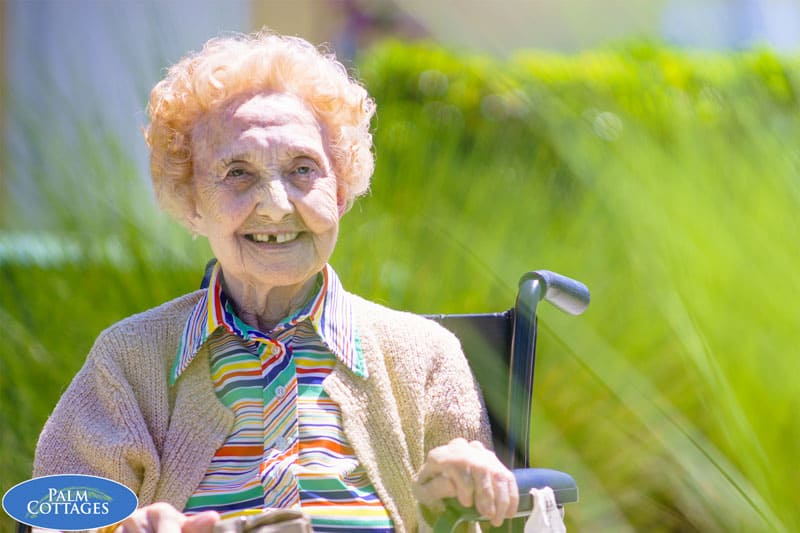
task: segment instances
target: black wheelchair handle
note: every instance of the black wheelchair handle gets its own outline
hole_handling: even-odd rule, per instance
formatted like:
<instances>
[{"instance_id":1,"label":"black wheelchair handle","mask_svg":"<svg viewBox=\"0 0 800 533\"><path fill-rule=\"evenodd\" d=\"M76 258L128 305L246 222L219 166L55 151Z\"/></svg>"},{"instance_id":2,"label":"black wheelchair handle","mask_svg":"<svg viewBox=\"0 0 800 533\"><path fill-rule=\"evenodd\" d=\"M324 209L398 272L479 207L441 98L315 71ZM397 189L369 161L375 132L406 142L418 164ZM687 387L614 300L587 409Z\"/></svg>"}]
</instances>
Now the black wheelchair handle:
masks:
<instances>
[{"instance_id":1,"label":"black wheelchair handle","mask_svg":"<svg viewBox=\"0 0 800 533\"><path fill-rule=\"evenodd\" d=\"M537 270L523 275L519 282L520 292L523 292L524 285L539 283L544 287L540 292L540 297L563 311L574 315L578 315L584 312L590 303L590 293L586 285L578 281L554 272L545 270Z\"/></svg>"}]
</instances>

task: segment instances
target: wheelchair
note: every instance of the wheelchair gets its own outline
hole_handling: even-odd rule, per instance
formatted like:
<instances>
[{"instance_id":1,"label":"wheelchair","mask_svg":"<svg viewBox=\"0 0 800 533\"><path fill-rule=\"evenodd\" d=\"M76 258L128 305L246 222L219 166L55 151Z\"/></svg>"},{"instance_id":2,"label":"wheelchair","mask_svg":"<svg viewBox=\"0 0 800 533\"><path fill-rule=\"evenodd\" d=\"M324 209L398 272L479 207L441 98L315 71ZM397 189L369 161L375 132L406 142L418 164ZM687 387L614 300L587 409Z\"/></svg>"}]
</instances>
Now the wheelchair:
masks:
<instances>
[{"instance_id":1,"label":"wheelchair","mask_svg":"<svg viewBox=\"0 0 800 533\"><path fill-rule=\"evenodd\" d=\"M542 468L530 468L530 432L533 384L538 326L537 309L539 302L543 300L568 313L575 315L581 314L589 305L590 292L584 284L556 273L544 270L525 273L519 281L515 306L503 312L478 314L436 314L424 316L439 323L457 336L474 374L485 391L500 391L485 396L493 436L495 452L515 476L520 496L519 507L515 518L489 531L523 531L525 518L533 511L533 498L529 496L531 489L548 487L553 490L557 505L563 510L563 505L579 501L576 481L568 473ZM484 521L473 508L465 508L453 498L445 502L445 509L434 524L434 533L454 531L466 523ZM212 259L207 265L201 287L206 287L216 259ZM17 523L17 533L27 533L32 530L28 524Z\"/></svg>"},{"instance_id":2,"label":"wheelchair","mask_svg":"<svg viewBox=\"0 0 800 533\"><path fill-rule=\"evenodd\" d=\"M554 272L539 270L524 274L520 279L514 307L504 312L484 314L427 315L454 333L459 339L473 372L483 389L492 430L495 452L515 476L520 496L518 511L515 518L489 531L522 531L526 517L533 511L533 499L529 494L532 488L551 487L560 510L565 504L578 502L578 489L575 480L568 473L542 468L530 468L530 432L533 384L538 326L537 309L539 302L543 300L570 314L579 315L589 306L590 292L584 284ZM446 502L445 510L434 526L434 533L454 531L461 524L483 520L474 509L461 506L454 498ZM490 392L500 390L500 394Z\"/></svg>"}]
</instances>

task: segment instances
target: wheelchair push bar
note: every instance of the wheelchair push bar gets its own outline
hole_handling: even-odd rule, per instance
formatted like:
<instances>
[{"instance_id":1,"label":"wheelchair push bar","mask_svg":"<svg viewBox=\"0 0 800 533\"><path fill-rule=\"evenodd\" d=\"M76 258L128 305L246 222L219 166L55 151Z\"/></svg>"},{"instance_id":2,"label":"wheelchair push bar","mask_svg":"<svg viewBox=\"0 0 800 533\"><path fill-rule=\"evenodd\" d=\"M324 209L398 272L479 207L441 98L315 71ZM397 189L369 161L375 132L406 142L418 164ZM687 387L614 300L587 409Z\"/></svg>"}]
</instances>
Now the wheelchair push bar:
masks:
<instances>
[{"instance_id":1,"label":"wheelchair push bar","mask_svg":"<svg viewBox=\"0 0 800 533\"><path fill-rule=\"evenodd\" d=\"M520 402L520 399L528 399L532 398L538 324L537 317L537 307L540 300L545 300L564 312L574 315L579 315L585 311L590 301L590 292L583 283L547 270L539 270L526 273L520 278L517 298L514 309L511 357L509 363L509 380L510 392L508 398L506 426L508 430L509 449L517 451L511 455L510 469L529 467L529 450L531 414L531 402Z\"/></svg>"}]
</instances>

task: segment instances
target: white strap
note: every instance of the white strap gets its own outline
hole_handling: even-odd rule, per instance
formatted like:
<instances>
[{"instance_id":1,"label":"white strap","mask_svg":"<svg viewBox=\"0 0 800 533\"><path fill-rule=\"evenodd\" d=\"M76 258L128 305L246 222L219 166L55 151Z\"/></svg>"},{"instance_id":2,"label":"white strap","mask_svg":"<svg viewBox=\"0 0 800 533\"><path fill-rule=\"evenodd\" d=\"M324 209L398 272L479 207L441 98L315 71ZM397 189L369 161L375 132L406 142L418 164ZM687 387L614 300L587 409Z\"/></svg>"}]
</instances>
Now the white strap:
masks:
<instances>
[{"instance_id":1,"label":"white strap","mask_svg":"<svg viewBox=\"0 0 800 533\"><path fill-rule=\"evenodd\" d=\"M550 487L546 487L541 489L531 489L530 493L534 503L533 511L526 522L524 530L525 533L566 533L566 529L562 517L561 512L557 506L554 493Z\"/></svg>"}]
</instances>

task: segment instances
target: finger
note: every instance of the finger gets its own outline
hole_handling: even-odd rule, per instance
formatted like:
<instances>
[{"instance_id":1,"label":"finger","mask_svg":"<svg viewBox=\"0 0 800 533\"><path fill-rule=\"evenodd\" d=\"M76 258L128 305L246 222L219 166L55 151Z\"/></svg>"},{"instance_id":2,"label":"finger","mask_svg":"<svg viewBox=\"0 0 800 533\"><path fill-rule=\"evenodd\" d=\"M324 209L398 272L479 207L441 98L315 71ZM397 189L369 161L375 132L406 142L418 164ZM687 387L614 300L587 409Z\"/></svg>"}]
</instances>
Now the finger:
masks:
<instances>
[{"instance_id":1,"label":"finger","mask_svg":"<svg viewBox=\"0 0 800 533\"><path fill-rule=\"evenodd\" d=\"M509 488L507 478L503 475L496 475L494 479L494 487L495 499L494 497L495 509L494 519L491 524L498 528L502 523L504 519L508 517L510 506L510 501Z\"/></svg>"},{"instance_id":2,"label":"finger","mask_svg":"<svg viewBox=\"0 0 800 533\"><path fill-rule=\"evenodd\" d=\"M181 533L212 533L214 525L220 518L219 514L214 511L208 511L188 517L182 526Z\"/></svg>"},{"instance_id":3,"label":"finger","mask_svg":"<svg viewBox=\"0 0 800 533\"><path fill-rule=\"evenodd\" d=\"M152 530L147 523L147 508L143 508L137 510L128 518L121 523L114 531L116 533L146 533Z\"/></svg>"},{"instance_id":4,"label":"finger","mask_svg":"<svg viewBox=\"0 0 800 533\"><path fill-rule=\"evenodd\" d=\"M146 531L151 531L155 533L181 533L181 528L187 517L168 504L155 504L147 508L147 523L150 528Z\"/></svg>"},{"instance_id":5,"label":"finger","mask_svg":"<svg viewBox=\"0 0 800 533\"><path fill-rule=\"evenodd\" d=\"M456 488L451 479L445 476L438 476L423 484L416 483L413 487L413 491L416 497L419 502L432 510L437 510L442 508L441 502L445 498L451 498L456 496Z\"/></svg>"},{"instance_id":6,"label":"finger","mask_svg":"<svg viewBox=\"0 0 800 533\"><path fill-rule=\"evenodd\" d=\"M473 478L475 487L475 509L483 516L493 519L496 512L494 484L493 481L493 474L489 467L484 466L474 470Z\"/></svg>"},{"instance_id":7,"label":"finger","mask_svg":"<svg viewBox=\"0 0 800 533\"><path fill-rule=\"evenodd\" d=\"M467 440L461 437L459 437L451 440L448 444L450 446L457 446L459 447L464 446L470 444Z\"/></svg>"},{"instance_id":8,"label":"finger","mask_svg":"<svg viewBox=\"0 0 800 533\"><path fill-rule=\"evenodd\" d=\"M428 452L425 463L417 475L417 479L420 483L424 483L448 470L449 464L453 462L453 457L460 458L469 457L474 451L474 445L462 438L457 438L444 445L434 448ZM476 441L474 444L483 447L480 443Z\"/></svg>"},{"instance_id":9,"label":"finger","mask_svg":"<svg viewBox=\"0 0 800 533\"><path fill-rule=\"evenodd\" d=\"M452 452L448 444L433 449L428 452L425 462L417 475L417 482L424 483L442 474L446 467L449 458Z\"/></svg>"},{"instance_id":10,"label":"finger","mask_svg":"<svg viewBox=\"0 0 800 533\"><path fill-rule=\"evenodd\" d=\"M114 533L139 533L143 531L138 525L132 516L121 523L114 531Z\"/></svg>"},{"instance_id":11,"label":"finger","mask_svg":"<svg viewBox=\"0 0 800 533\"><path fill-rule=\"evenodd\" d=\"M214 524L216 524L219 519L219 513L215 511L206 511L189 517L188 516L181 529L181 533L212 533L214 530Z\"/></svg>"},{"instance_id":12,"label":"finger","mask_svg":"<svg viewBox=\"0 0 800 533\"><path fill-rule=\"evenodd\" d=\"M511 518L516 515L517 511L518 511L520 498L519 491L516 481L512 473L511 479L508 480L507 483L509 498L509 504L508 511L506 514L506 518Z\"/></svg>"},{"instance_id":13,"label":"finger","mask_svg":"<svg viewBox=\"0 0 800 533\"><path fill-rule=\"evenodd\" d=\"M481 450L487 450L487 449L482 442L478 441L475 440L468 443L470 447L475 448Z\"/></svg>"},{"instance_id":14,"label":"finger","mask_svg":"<svg viewBox=\"0 0 800 533\"><path fill-rule=\"evenodd\" d=\"M454 463L448 465L444 475L452 481L456 491L455 495L460 504L466 507L472 507L474 502L475 483L474 485L472 470L469 463L460 462Z\"/></svg>"},{"instance_id":15,"label":"finger","mask_svg":"<svg viewBox=\"0 0 800 533\"><path fill-rule=\"evenodd\" d=\"M426 483L440 475L441 475L441 466L436 459L432 458L432 452L430 452L425 462L417 475L417 483L422 484Z\"/></svg>"}]
</instances>

